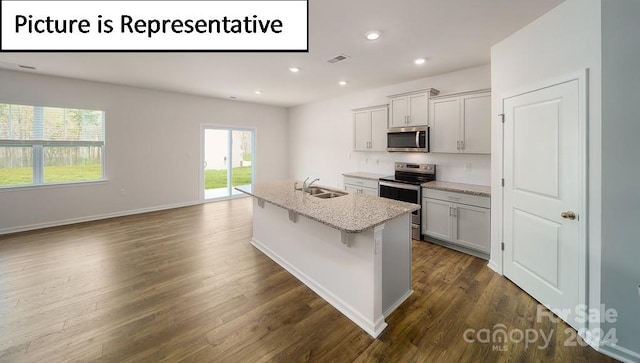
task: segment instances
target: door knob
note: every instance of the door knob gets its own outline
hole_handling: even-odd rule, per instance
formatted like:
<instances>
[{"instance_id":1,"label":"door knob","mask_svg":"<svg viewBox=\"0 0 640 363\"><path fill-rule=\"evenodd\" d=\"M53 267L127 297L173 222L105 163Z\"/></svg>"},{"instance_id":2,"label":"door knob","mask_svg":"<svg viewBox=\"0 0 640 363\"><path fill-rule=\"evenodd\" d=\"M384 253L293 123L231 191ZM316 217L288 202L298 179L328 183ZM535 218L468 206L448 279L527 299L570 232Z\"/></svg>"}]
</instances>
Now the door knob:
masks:
<instances>
[{"instance_id":1,"label":"door knob","mask_svg":"<svg viewBox=\"0 0 640 363\"><path fill-rule=\"evenodd\" d=\"M576 219L576 214L572 211L565 211L567 212L562 212L561 215L562 218L573 220Z\"/></svg>"}]
</instances>

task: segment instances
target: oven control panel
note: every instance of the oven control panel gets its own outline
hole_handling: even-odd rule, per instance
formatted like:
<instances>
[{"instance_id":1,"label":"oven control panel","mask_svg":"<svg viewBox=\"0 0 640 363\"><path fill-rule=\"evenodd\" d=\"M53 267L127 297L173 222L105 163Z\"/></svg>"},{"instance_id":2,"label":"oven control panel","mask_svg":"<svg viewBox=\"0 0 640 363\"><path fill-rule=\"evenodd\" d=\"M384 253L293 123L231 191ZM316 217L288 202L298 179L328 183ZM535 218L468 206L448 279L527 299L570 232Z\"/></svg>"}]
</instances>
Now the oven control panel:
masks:
<instances>
[{"instance_id":1,"label":"oven control panel","mask_svg":"<svg viewBox=\"0 0 640 363\"><path fill-rule=\"evenodd\" d=\"M395 162L395 171L408 172L423 174L435 174L435 164L421 164L413 163Z\"/></svg>"}]
</instances>

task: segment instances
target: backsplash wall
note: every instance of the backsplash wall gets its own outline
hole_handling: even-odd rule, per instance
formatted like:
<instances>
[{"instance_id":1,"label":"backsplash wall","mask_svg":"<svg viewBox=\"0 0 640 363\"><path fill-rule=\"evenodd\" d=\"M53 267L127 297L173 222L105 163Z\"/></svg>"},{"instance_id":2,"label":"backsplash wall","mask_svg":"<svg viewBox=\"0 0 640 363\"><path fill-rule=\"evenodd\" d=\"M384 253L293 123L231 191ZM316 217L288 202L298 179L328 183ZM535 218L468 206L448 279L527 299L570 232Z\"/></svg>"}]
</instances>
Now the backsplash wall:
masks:
<instances>
[{"instance_id":1,"label":"backsplash wall","mask_svg":"<svg viewBox=\"0 0 640 363\"><path fill-rule=\"evenodd\" d=\"M358 171L379 173L388 175L393 174L395 161L430 163L437 164L437 180L486 185L490 185L490 155L413 153L363 152L353 151L354 128L352 114L352 109L388 103L388 95L435 87L443 94L490 88L491 83L490 65L484 65L467 69L389 86L378 88L299 106L289 109L289 179L303 179L309 176L320 178L320 183L327 186L343 188L342 173Z\"/></svg>"},{"instance_id":2,"label":"backsplash wall","mask_svg":"<svg viewBox=\"0 0 640 363\"><path fill-rule=\"evenodd\" d=\"M451 154L413 153L353 152L352 158L357 162L357 170L385 174L393 174L395 162L428 163L437 165L436 172L437 180L486 185L490 185L490 168L491 164L489 155Z\"/></svg>"}]
</instances>

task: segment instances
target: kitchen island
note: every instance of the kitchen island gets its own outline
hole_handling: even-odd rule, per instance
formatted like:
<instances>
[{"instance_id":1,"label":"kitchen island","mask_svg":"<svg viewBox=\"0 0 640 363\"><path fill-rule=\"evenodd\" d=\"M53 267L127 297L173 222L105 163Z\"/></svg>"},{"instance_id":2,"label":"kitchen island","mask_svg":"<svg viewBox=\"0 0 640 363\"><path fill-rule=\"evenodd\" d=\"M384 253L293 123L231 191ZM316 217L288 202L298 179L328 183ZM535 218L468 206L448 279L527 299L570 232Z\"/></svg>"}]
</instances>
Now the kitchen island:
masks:
<instances>
[{"instance_id":1,"label":"kitchen island","mask_svg":"<svg viewBox=\"0 0 640 363\"><path fill-rule=\"evenodd\" d=\"M366 195L336 191L318 186L309 193L294 188L294 181L289 182L258 183L251 190L240 187L236 189L254 197L253 210L253 245L296 277L373 337L377 337L387 325L384 319L412 294L411 283L411 212L420 208L419 205Z\"/></svg>"}]
</instances>

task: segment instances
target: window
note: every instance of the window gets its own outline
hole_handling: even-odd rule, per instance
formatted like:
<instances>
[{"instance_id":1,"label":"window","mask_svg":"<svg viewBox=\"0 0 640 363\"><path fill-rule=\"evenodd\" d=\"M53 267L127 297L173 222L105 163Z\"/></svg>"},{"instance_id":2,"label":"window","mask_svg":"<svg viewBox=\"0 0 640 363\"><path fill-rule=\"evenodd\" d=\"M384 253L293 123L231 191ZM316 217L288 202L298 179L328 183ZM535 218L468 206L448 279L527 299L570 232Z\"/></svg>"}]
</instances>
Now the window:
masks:
<instances>
[{"instance_id":1,"label":"window","mask_svg":"<svg viewBox=\"0 0 640 363\"><path fill-rule=\"evenodd\" d=\"M60 183L69 183L104 179L104 133L105 115L104 111L9 104L0 103L0 187L6 187Z\"/></svg>"}]
</instances>

